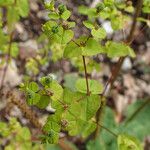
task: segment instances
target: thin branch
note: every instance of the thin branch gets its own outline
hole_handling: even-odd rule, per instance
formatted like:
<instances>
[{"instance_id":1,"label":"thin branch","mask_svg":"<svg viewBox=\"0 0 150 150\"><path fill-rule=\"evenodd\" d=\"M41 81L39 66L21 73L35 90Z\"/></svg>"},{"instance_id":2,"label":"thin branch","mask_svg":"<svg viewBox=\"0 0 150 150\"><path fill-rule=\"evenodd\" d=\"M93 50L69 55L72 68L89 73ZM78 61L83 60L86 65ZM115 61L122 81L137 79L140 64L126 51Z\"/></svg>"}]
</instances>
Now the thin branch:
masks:
<instances>
[{"instance_id":1,"label":"thin branch","mask_svg":"<svg viewBox=\"0 0 150 150\"><path fill-rule=\"evenodd\" d=\"M6 61L6 67L5 65L4 69L1 81L0 90L4 87L3 86L6 74L8 68L9 62L11 58L11 50L12 44L13 32L11 32L10 37L8 48L8 55Z\"/></svg>"},{"instance_id":2,"label":"thin branch","mask_svg":"<svg viewBox=\"0 0 150 150\"><path fill-rule=\"evenodd\" d=\"M98 123L97 124L97 125L104 129L115 137L116 137L117 139L118 135L112 131L108 128Z\"/></svg>"},{"instance_id":3,"label":"thin branch","mask_svg":"<svg viewBox=\"0 0 150 150\"><path fill-rule=\"evenodd\" d=\"M132 120L139 114L139 111L140 113L142 109L146 106L148 106L146 105L150 103L150 98L149 98L138 108L137 108L135 112L126 120L125 125L126 125Z\"/></svg>"},{"instance_id":4,"label":"thin branch","mask_svg":"<svg viewBox=\"0 0 150 150\"><path fill-rule=\"evenodd\" d=\"M89 85L88 80L87 68L86 67L85 56L82 56L83 59L84 69L86 81L87 91L87 95L90 95Z\"/></svg>"},{"instance_id":5,"label":"thin branch","mask_svg":"<svg viewBox=\"0 0 150 150\"><path fill-rule=\"evenodd\" d=\"M127 38L127 43L130 44L131 44L132 40L133 39L136 26L137 22L137 18L138 18L141 12L142 8L143 0L138 0L136 8L135 13L133 20L133 22L130 32L129 36Z\"/></svg>"},{"instance_id":6,"label":"thin branch","mask_svg":"<svg viewBox=\"0 0 150 150\"><path fill-rule=\"evenodd\" d=\"M104 97L108 87L110 85L109 91L110 90L111 90L112 87L114 82L116 79L118 75L120 70L125 57L121 57L118 62L109 79L108 78L108 82L107 82L103 92L102 94L102 98ZM129 36L127 38L126 42L127 44L131 44L131 42L132 42L135 30L138 16L140 15L142 7L143 1L144 0L138 0L138 3L137 4L135 13L132 26L130 32ZM101 115L102 111L101 112L101 108L102 110L101 105L97 112L96 117L96 119L97 123L98 123L100 119L99 119ZM96 138L99 132L99 128L98 126L95 132L95 136L94 137Z\"/></svg>"},{"instance_id":7,"label":"thin branch","mask_svg":"<svg viewBox=\"0 0 150 150\"><path fill-rule=\"evenodd\" d=\"M116 79L118 75L120 70L125 57L120 57L117 64L116 65L115 69L113 70L111 75L106 84L104 89L102 93L102 96L105 96L106 92L108 90L108 86L110 91L112 87L114 83L114 82Z\"/></svg>"},{"instance_id":8,"label":"thin branch","mask_svg":"<svg viewBox=\"0 0 150 150\"><path fill-rule=\"evenodd\" d=\"M72 39L71 41L75 43L79 48L80 46L77 42Z\"/></svg>"},{"instance_id":9,"label":"thin branch","mask_svg":"<svg viewBox=\"0 0 150 150\"><path fill-rule=\"evenodd\" d=\"M134 17L132 26L130 32L129 37L128 35L126 42L124 43L127 43L129 45L132 43L133 39L136 26L137 20L137 19L139 16L140 15L142 6L143 0L139 0L137 4L136 11ZM125 58L126 57L120 57L120 59L119 59L117 64L109 79L108 78L108 82L105 87L103 93L104 96L106 91L106 90L109 84L110 84L110 90L111 88L113 85L113 84L117 77L121 68L123 62Z\"/></svg>"},{"instance_id":10,"label":"thin branch","mask_svg":"<svg viewBox=\"0 0 150 150\"><path fill-rule=\"evenodd\" d=\"M102 118L103 118L103 114L106 103L106 101L105 97L101 96L100 95L101 103L101 104L96 114L96 123L99 124L97 123L101 122ZM97 127L93 135L93 136L95 140L98 136L101 128L99 127L101 126L97 126Z\"/></svg>"}]
</instances>

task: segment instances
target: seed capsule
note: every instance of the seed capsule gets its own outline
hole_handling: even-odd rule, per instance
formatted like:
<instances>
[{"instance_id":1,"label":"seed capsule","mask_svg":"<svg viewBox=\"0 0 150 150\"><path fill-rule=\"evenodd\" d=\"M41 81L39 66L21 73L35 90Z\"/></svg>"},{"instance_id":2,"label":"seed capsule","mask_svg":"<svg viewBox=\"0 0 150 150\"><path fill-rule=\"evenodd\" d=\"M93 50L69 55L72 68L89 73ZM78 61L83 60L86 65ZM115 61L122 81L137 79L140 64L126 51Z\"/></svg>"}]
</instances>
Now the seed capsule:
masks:
<instances>
[{"instance_id":1,"label":"seed capsule","mask_svg":"<svg viewBox=\"0 0 150 150\"><path fill-rule=\"evenodd\" d=\"M65 5L61 4L61 6L60 4L58 8L59 12L60 15L64 13L65 9Z\"/></svg>"},{"instance_id":2,"label":"seed capsule","mask_svg":"<svg viewBox=\"0 0 150 150\"><path fill-rule=\"evenodd\" d=\"M30 92L27 93L27 98L30 99L34 98L33 97L32 93Z\"/></svg>"},{"instance_id":3,"label":"seed capsule","mask_svg":"<svg viewBox=\"0 0 150 150\"><path fill-rule=\"evenodd\" d=\"M45 77L45 83L48 84L52 81L52 78L48 77Z\"/></svg>"},{"instance_id":4,"label":"seed capsule","mask_svg":"<svg viewBox=\"0 0 150 150\"><path fill-rule=\"evenodd\" d=\"M106 6L102 3L99 3L96 8L97 12L98 13L104 9L105 7Z\"/></svg>"},{"instance_id":5,"label":"seed capsule","mask_svg":"<svg viewBox=\"0 0 150 150\"><path fill-rule=\"evenodd\" d=\"M59 29L58 31L58 26L53 26L51 30L54 34L58 33Z\"/></svg>"}]
</instances>

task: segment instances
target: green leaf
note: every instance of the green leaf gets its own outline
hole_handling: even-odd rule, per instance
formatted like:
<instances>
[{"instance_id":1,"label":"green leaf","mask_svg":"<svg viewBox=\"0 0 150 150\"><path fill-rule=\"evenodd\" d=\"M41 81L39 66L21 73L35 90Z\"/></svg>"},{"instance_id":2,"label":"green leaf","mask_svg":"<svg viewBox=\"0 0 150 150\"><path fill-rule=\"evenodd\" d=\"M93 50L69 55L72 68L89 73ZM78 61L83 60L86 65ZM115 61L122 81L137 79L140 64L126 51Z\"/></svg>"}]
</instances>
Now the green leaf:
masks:
<instances>
[{"instance_id":1,"label":"green leaf","mask_svg":"<svg viewBox=\"0 0 150 150\"><path fill-rule=\"evenodd\" d=\"M58 144L57 145L55 144L46 144L45 149L46 150L62 150ZM37 150L38 150L38 149L37 148Z\"/></svg>"},{"instance_id":2,"label":"green leaf","mask_svg":"<svg viewBox=\"0 0 150 150\"><path fill-rule=\"evenodd\" d=\"M140 142L135 138L131 136L123 134L120 134L118 137L117 142L118 140L118 149L121 150L142 150L142 148Z\"/></svg>"},{"instance_id":3,"label":"green leaf","mask_svg":"<svg viewBox=\"0 0 150 150\"><path fill-rule=\"evenodd\" d=\"M80 93L74 92L69 89L65 88L63 92L63 102L65 102L65 104L72 104L70 103L75 102L81 98L82 96Z\"/></svg>"},{"instance_id":4,"label":"green leaf","mask_svg":"<svg viewBox=\"0 0 150 150\"><path fill-rule=\"evenodd\" d=\"M63 34L63 28L60 26L54 21L49 21L45 23L42 28L44 32L48 37L50 41L50 42L55 43L61 43Z\"/></svg>"},{"instance_id":5,"label":"green leaf","mask_svg":"<svg viewBox=\"0 0 150 150\"><path fill-rule=\"evenodd\" d=\"M55 3L54 0L51 0L51 2L45 2L45 8L51 11L55 10L54 9L54 7Z\"/></svg>"},{"instance_id":6,"label":"green leaf","mask_svg":"<svg viewBox=\"0 0 150 150\"><path fill-rule=\"evenodd\" d=\"M96 124L92 121L87 121L86 123L85 121L83 126L84 128L81 133L83 138L85 138L89 136L90 134L94 132L96 128Z\"/></svg>"},{"instance_id":7,"label":"green leaf","mask_svg":"<svg viewBox=\"0 0 150 150\"><path fill-rule=\"evenodd\" d=\"M59 117L58 119L56 115L52 115L48 117L47 120L47 121L43 128L44 131L49 132L50 130L54 130L56 132L60 132L61 126L60 127L60 122Z\"/></svg>"},{"instance_id":8,"label":"green leaf","mask_svg":"<svg viewBox=\"0 0 150 150\"><path fill-rule=\"evenodd\" d=\"M93 19L94 16L94 18L98 16L98 14L96 8L90 8L82 5L82 7L81 5L78 9L79 13L80 13L84 15L89 15L87 16L91 19Z\"/></svg>"},{"instance_id":9,"label":"green leaf","mask_svg":"<svg viewBox=\"0 0 150 150\"><path fill-rule=\"evenodd\" d=\"M113 6L114 2L114 0L104 0L105 7L106 6Z\"/></svg>"},{"instance_id":10,"label":"green leaf","mask_svg":"<svg viewBox=\"0 0 150 150\"><path fill-rule=\"evenodd\" d=\"M56 20L59 19L60 16L56 13L54 12L50 12L48 15L49 18L52 19Z\"/></svg>"},{"instance_id":11,"label":"green leaf","mask_svg":"<svg viewBox=\"0 0 150 150\"><path fill-rule=\"evenodd\" d=\"M6 123L2 122L0 122L0 136L6 137L9 136L10 132L8 128L8 125Z\"/></svg>"},{"instance_id":12,"label":"green leaf","mask_svg":"<svg viewBox=\"0 0 150 150\"><path fill-rule=\"evenodd\" d=\"M101 103L101 101L100 96L96 95L89 95L91 96L86 96L80 100L81 107L82 109L82 113L80 114L83 120L87 120L87 121L91 119L96 113Z\"/></svg>"},{"instance_id":13,"label":"green leaf","mask_svg":"<svg viewBox=\"0 0 150 150\"><path fill-rule=\"evenodd\" d=\"M45 32L51 31L51 29L53 26L57 26L57 23L54 21L49 21L45 23L42 28Z\"/></svg>"},{"instance_id":14,"label":"green leaf","mask_svg":"<svg viewBox=\"0 0 150 150\"><path fill-rule=\"evenodd\" d=\"M81 125L81 123L75 119L68 116L66 117L69 121L70 120L67 126L66 129L69 133L70 136L75 136L80 133L81 129L80 131ZM72 119L70 119L70 118L71 118Z\"/></svg>"},{"instance_id":15,"label":"green leaf","mask_svg":"<svg viewBox=\"0 0 150 150\"><path fill-rule=\"evenodd\" d=\"M5 35L4 34L1 28L0 31L0 40L1 38L0 43L0 51L3 49L6 44L8 40L8 37Z\"/></svg>"},{"instance_id":16,"label":"green leaf","mask_svg":"<svg viewBox=\"0 0 150 150\"><path fill-rule=\"evenodd\" d=\"M31 140L31 135L30 130L26 127L22 127L20 131L20 133L19 133L21 138L26 141Z\"/></svg>"},{"instance_id":17,"label":"green leaf","mask_svg":"<svg viewBox=\"0 0 150 150\"><path fill-rule=\"evenodd\" d=\"M82 51L82 55L87 56L91 56L96 55L100 53L103 53L104 51L103 47L95 40L91 38L86 42L86 46L82 48L83 50Z\"/></svg>"},{"instance_id":18,"label":"green leaf","mask_svg":"<svg viewBox=\"0 0 150 150\"><path fill-rule=\"evenodd\" d=\"M35 105L39 102L40 98L40 95L36 93L35 94L32 90L28 90L27 93L27 101L28 105Z\"/></svg>"},{"instance_id":19,"label":"green leaf","mask_svg":"<svg viewBox=\"0 0 150 150\"><path fill-rule=\"evenodd\" d=\"M46 138L47 142L51 144L55 144L58 143L60 128L61 130L60 122L59 118L55 115L50 115L52 116L49 116L46 123L43 128L44 131L47 132L47 137Z\"/></svg>"},{"instance_id":20,"label":"green leaf","mask_svg":"<svg viewBox=\"0 0 150 150\"><path fill-rule=\"evenodd\" d=\"M76 79L77 80L78 79L77 74L69 73L71 74L66 74L64 77L64 86L67 88L71 89L73 91L77 90L75 88Z\"/></svg>"},{"instance_id":21,"label":"green leaf","mask_svg":"<svg viewBox=\"0 0 150 150\"><path fill-rule=\"evenodd\" d=\"M85 121L81 119L77 119L77 120L72 118L69 122L67 128L68 132L69 130L69 135L74 136L78 135L78 134L82 136L84 138L88 136L96 129L96 125L91 121Z\"/></svg>"},{"instance_id":22,"label":"green leaf","mask_svg":"<svg viewBox=\"0 0 150 150\"><path fill-rule=\"evenodd\" d=\"M76 23L74 22L68 22L69 29L70 28L71 28L75 27Z\"/></svg>"},{"instance_id":23,"label":"green leaf","mask_svg":"<svg viewBox=\"0 0 150 150\"><path fill-rule=\"evenodd\" d=\"M106 36L106 32L104 28L100 28L98 29L93 29L91 32L91 34L95 37L93 38L100 39L104 39Z\"/></svg>"},{"instance_id":24,"label":"green leaf","mask_svg":"<svg viewBox=\"0 0 150 150\"><path fill-rule=\"evenodd\" d=\"M149 14L150 12L150 5L149 7L145 6L142 8L142 10L143 12Z\"/></svg>"},{"instance_id":25,"label":"green leaf","mask_svg":"<svg viewBox=\"0 0 150 150\"><path fill-rule=\"evenodd\" d=\"M150 5L149 0L144 0L143 2L143 6L142 11L145 13L150 13Z\"/></svg>"},{"instance_id":26,"label":"green leaf","mask_svg":"<svg viewBox=\"0 0 150 150\"><path fill-rule=\"evenodd\" d=\"M133 6L129 6L125 8L125 11L131 13L135 12L134 11L134 7Z\"/></svg>"},{"instance_id":27,"label":"green leaf","mask_svg":"<svg viewBox=\"0 0 150 150\"><path fill-rule=\"evenodd\" d=\"M103 87L101 83L99 83L95 80L92 80L88 79L89 85L89 89L92 95L93 94L99 94L103 91ZM83 93L87 93L87 91L86 80L84 79L78 79L76 83L76 88L79 92Z\"/></svg>"},{"instance_id":28,"label":"green leaf","mask_svg":"<svg viewBox=\"0 0 150 150\"><path fill-rule=\"evenodd\" d=\"M11 50L11 56L13 57L17 57L19 53L19 49L17 43L12 43Z\"/></svg>"},{"instance_id":29,"label":"green leaf","mask_svg":"<svg viewBox=\"0 0 150 150\"><path fill-rule=\"evenodd\" d=\"M110 13L106 10L104 10L106 9L102 10L99 14L100 17L104 19L106 19L110 17Z\"/></svg>"},{"instance_id":30,"label":"green leaf","mask_svg":"<svg viewBox=\"0 0 150 150\"><path fill-rule=\"evenodd\" d=\"M66 10L61 16L62 19L66 20L70 17L71 13L69 10Z\"/></svg>"},{"instance_id":31,"label":"green leaf","mask_svg":"<svg viewBox=\"0 0 150 150\"><path fill-rule=\"evenodd\" d=\"M87 15L89 10L89 8L83 5L79 6L78 9L79 13L84 14L82 15Z\"/></svg>"},{"instance_id":32,"label":"green leaf","mask_svg":"<svg viewBox=\"0 0 150 150\"><path fill-rule=\"evenodd\" d=\"M123 4L120 0L120 2L116 2L116 7L120 9L125 9L126 7L126 5L123 1Z\"/></svg>"},{"instance_id":33,"label":"green leaf","mask_svg":"<svg viewBox=\"0 0 150 150\"><path fill-rule=\"evenodd\" d=\"M86 27L90 29L94 29L95 28L94 23L90 22L92 21L86 20L88 21L83 21L83 23Z\"/></svg>"},{"instance_id":34,"label":"green leaf","mask_svg":"<svg viewBox=\"0 0 150 150\"><path fill-rule=\"evenodd\" d=\"M37 92L39 89L38 84L36 82L33 82L29 83L29 84L28 88L34 92Z\"/></svg>"},{"instance_id":35,"label":"green leaf","mask_svg":"<svg viewBox=\"0 0 150 150\"><path fill-rule=\"evenodd\" d=\"M60 43L64 44L68 44L66 43L70 42L74 35L74 32L71 30L64 30L63 33L62 42Z\"/></svg>"},{"instance_id":36,"label":"green leaf","mask_svg":"<svg viewBox=\"0 0 150 150\"><path fill-rule=\"evenodd\" d=\"M124 23L123 16L113 16L115 17L111 17L111 25L114 30L118 30L123 28Z\"/></svg>"},{"instance_id":37,"label":"green leaf","mask_svg":"<svg viewBox=\"0 0 150 150\"><path fill-rule=\"evenodd\" d=\"M21 17L27 17L29 12L29 4L28 0L17 0L17 3L19 14Z\"/></svg>"},{"instance_id":38,"label":"green leaf","mask_svg":"<svg viewBox=\"0 0 150 150\"><path fill-rule=\"evenodd\" d=\"M75 119L79 119L77 118L79 117L81 113L81 108L82 110L80 103L76 102L72 102L69 106L68 104L68 108L65 114L66 114L65 119L69 120L69 121L75 118Z\"/></svg>"},{"instance_id":39,"label":"green leaf","mask_svg":"<svg viewBox=\"0 0 150 150\"><path fill-rule=\"evenodd\" d=\"M82 55L82 51L80 47L73 42L71 41L72 42L68 43L64 50L64 54L63 54L65 58L69 58L81 56Z\"/></svg>"},{"instance_id":40,"label":"green leaf","mask_svg":"<svg viewBox=\"0 0 150 150\"><path fill-rule=\"evenodd\" d=\"M14 3L14 0L0 0L0 6L4 6L11 5Z\"/></svg>"},{"instance_id":41,"label":"green leaf","mask_svg":"<svg viewBox=\"0 0 150 150\"><path fill-rule=\"evenodd\" d=\"M46 135L42 136L41 137L42 143L47 145L50 144L56 144L54 145L58 144L59 137L59 133L54 131L55 130L49 130L49 131Z\"/></svg>"},{"instance_id":42,"label":"green leaf","mask_svg":"<svg viewBox=\"0 0 150 150\"><path fill-rule=\"evenodd\" d=\"M135 56L136 58L136 55L134 51L131 47L127 46L128 51L128 55L134 58Z\"/></svg>"},{"instance_id":43,"label":"green leaf","mask_svg":"<svg viewBox=\"0 0 150 150\"><path fill-rule=\"evenodd\" d=\"M135 53L134 52L129 46L122 43L118 43L110 41L109 40L106 44L106 48L108 57L112 57L111 58L115 57L128 56L126 55L133 57L135 57Z\"/></svg>"},{"instance_id":44,"label":"green leaf","mask_svg":"<svg viewBox=\"0 0 150 150\"><path fill-rule=\"evenodd\" d=\"M86 148L88 150L107 150L105 144L100 138L96 138L95 140L91 140L87 143ZM115 150L115 149L114 148L114 150Z\"/></svg>"},{"instance_id":45,"label":"green leaf","mask_svg":"<svg viewBox=\"0 0 150 150\"><path fill-rule=\"evenodd\" d=\"M146 136L149 136L150 131L149 124L149 115L146 115L150 113L150 108L149 110L150 104L150 103L146 105L127 125L126 126L123 122L120 126L121 130L120 131L134 136L140 140L141 141L143 141ZM138 101L128 106L126 112L125 110L125 115L127 119L131 117L131 116L137 109L142 106L144 102L145 104L145 100L138 100Z\"/></svg>"},{"instance_id":46,"label":"green leaf","mask_svg":"<svg viewBox=\"0 0 150 150\"><path fill-rule=\"evenodd\" d=\"M109 132L102 128L101 127L101 131L98 136L97 139L89 141L87 144L87 149L90 150L100 150L98 149L107 150L117 150L117 144L116 137L115 137L112 135L108 133ZM115 130L117 126L117 124L115 122L115 112L110 108L106 106L103 114L102 115L102 122L100 124L109 129L113 131L116 133L117 133L117 129L116 132Z\"/></svg>"},{"instance_id":47,"label":"green leaf","mask_svg":"<svg viewBox=\"0 0 150 150\"><path fill-rule=\"evenodd\" d=\"M62 113L64 112L64 108L62 104L62 100L58 100L60 101L51 101L51 106L55 111L55 116L54 116L56 121L57 118L57 122L61 122L60 121L62 117Z\"/></svg>"},{"instance_id":48,"label":"green leaf","mask_svg":"<svg viewBox=\"0 0 150 150\"><path fill-rule=\"evenodd\" d=\"M35 105L37 106L41 109L43 109L47 107L50 101L50 100L49 96L42 95L42 97L41 95L39 102Z\"/></svg>"},{"instance_id":49,"label":"green leaf","mask_svg":"<svg viewBox=\"0 0 150 150\"><path fill-rule=\"evenodd\" d=\"M18 11L16 7L10 7L10 5L7 9L7 21L9 33L10 31L11 33L15 26L15 23L19 20L19 16Z\"/></svg>"},{"instance_id":50,"label":"green leaf","mask_svg":"<svg viewBox=\"0 0 150 150\"><path fill-rule=\"evenodd\" d=\"M62 89L61 84L60 86L56 80L53 80L49 85L50 90L53 94L51 97L52 100L59 100L61 97L63 93L63 87Z\"/></svg>"}]
</instances>

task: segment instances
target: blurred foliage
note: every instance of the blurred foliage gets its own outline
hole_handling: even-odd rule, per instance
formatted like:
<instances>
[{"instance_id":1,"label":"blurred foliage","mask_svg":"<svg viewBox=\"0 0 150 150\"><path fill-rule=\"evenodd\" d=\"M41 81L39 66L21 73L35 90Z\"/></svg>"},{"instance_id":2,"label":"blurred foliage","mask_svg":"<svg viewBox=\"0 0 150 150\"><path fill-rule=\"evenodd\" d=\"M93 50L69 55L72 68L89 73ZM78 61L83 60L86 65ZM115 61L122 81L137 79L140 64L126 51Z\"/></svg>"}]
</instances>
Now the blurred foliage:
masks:
<instances>
[{"instance_id":1,"label":"blurred foliage","mask_svg":"<svg viewBox=\"0 0 150 150\"><path fill-rule=\"evenodd\" d=\"M1 122L0 123L0 145L3 146L6 142L5 150L17 150L15 149L24 150L39 150L44 150L44 149L43 145L36 143L36 144L32 142L32 139L30 131L27 127L22 127L18 121L14 118L10 118L9 123Z\"/></svg>"}]
</instances>

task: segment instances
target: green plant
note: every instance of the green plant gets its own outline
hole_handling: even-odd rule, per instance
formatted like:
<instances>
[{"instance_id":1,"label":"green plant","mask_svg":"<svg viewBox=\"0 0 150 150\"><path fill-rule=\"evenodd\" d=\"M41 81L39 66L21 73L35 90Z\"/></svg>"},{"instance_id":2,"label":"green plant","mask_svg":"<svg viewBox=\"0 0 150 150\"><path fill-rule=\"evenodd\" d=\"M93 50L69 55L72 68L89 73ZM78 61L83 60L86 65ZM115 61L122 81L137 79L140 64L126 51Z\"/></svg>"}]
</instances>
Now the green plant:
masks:
<instances>
[{"instance_id":1,"label":"green plant","mask_svg":"<svg viewBox=\"0 0 150 150\"><path fill-rule=\"evenodd\" d=\"M129 149L141 150L142 148L139 140L148 134L144 133L138 137L138 135L134 134L138 139L134 138L132 134L129 132L137 123L133 121L130 126L123 123L119 126L115 123L113 113L106 105L107 96L106 91L113 86L113 84L117 77L125 56L129 56L133 58L136 56L134 51L130 46L133 40L137 19L149 23L149 21L139 17L142 6L142 1L139 0L135 10L131 2L109 0L105 0L97 5L95 8L90 8L83 6L79 7L79 13L86 15L88 19L83 22L83 26L87 28L90 32L90 34L81 36L78 38L74 38L74 28L76 23L70 20L71 13L65 5L61 4L56 7L54 0L49 3L44 4L49 12L49 16L50 20L43 25L42 29L45 34L38 39L42 43L47 37L48 39L43 49L38 52L38 57L30 59L26 66L30 71L31 67L34 75L38 74L40 71L38 67L46 64L49 60L48 49L51 48L52 54L52 60L56 61L64 58L70 60L72 64L78 68L81 76L74 79L74 85L60 85L56 79L50 74L39 79L38 83L26 81L27 82L20 84L21 90L25 92L27 104L31 106L34 105L41 109L45 109L47 106L51 106L54 110L54 114L50 115L49 116L43 128L43 134L41 138L42 143L56 144L60 140L59 137L61 131L65 131L71 136L78 136L85 138L89 137L89 139L94 136L93 140L88 141L86 146L88 150L92 150L94 145L96 150L100 147L103 149L115 149L118 142L118 149L122 150ZM0 31L0 36L2 40L0 42L0 48L3 54L8 54L7 64L5 70L6 72L9 61L18 54L17 45L12 40L14 27L14 23L19 20L20 17L26 17L28 13L28 4L27 0L8 0L6 1L1 1L0 6L6 7L7 11L8 29L8 35L5 35L2 29ZM105 86L97 81L89 78L90 71L94 68L98 70L99 64L94 60L94 56L99 55L97 54L106 55L109 59L117 58L118 62L107 83ZM135 11L135 13L132 26L131 27L130 33L125 41L117 42L118 41L107 40L107 32L98 22L99 18L110 21L113 30L124 30L124 26L128 20L132 20L130 15ZM12 119L9 126L4 123L0 123L0 126L7 128L11 128L11 122L15 123L15 130L23 135L28 132L28 135L24 138L16 136L10 143L8 147L13 147L18 139L20 143L25 142L27 145L26 149L34 149L33 143L31 141L31 136L28 129L20 126L17 122ZM149 3L145 0L143 4L143 13L149 13ZM15 131L8 130L7 134L2 132L0 133L2 137L9 136ZM4 72L1 87L2 87L5 74ZM27 139L30 142L26 142L26 137ZM103 113L105 109L106 114ZM18 105L15 101L14 104ZM72 81L72 76L70 80ZM99 134L101 130L101 135Z\"/></svg>"},{"instance_id":2,"label":"green plant","mask_svg":"<svg viewBox=\"0 0 150 150\"><path fill-rule=\"evenodd\" d=\"M86 36L82 36L74 40L74 34L73 29L76 23L69 20L71 13L66 7L65 5L61 4L57 7L55 7L55 2L46 3L46 8L50 11L49 16L50 20L45 23L42 28L44 32L47 36L51 45L59 45L60 47L61 58L62 57L72 60L77 57L79 59L83 61L83 65L85 76L85 78L81 77L76 80L75 86L75 90L73 91L67 88L64 88L50 75L41 78L40 81L41 86L34 82L28 83L21 85L21 89L26 92L27 103L30 105L34 105L42 109L46 107L50 104L53 109L55 109L55 113L49 116L43 128L45 134L42 138L42 142L47 143L57 143L59 139L59 135L60 131L67 131L69 135L74 136L79 135L85 138L92 134L96 129L95 136L97 138L99 131L99 127L105 130L114 136L118 138L118 147L120 150L131 149L135 149L140 150L142 149L138 140L137 140L131 136L123 134L118 135L114 133L106 127L101 124L102 114L105 107L106 99L106 91L108 83L104 89L102 84L93 79L89 79L87 69L86 59L93 58L94 55L101 54L106 54L110 58L116 58L120 57L116 69L112 74L108 82L112 86L117 76L123 61L126 56L135 57L134 50L130 46L131 41L132 43L137 17L139 16L141 7L142 7L142 2L139 0L136 10L135 16L131 30L126 42L122 42L106 41L106 37L107 35L105 29L98 24L97 20L99 17L110 20L113 30L123 30L125 22L130 18L128 15L123 13L123 11L130 13L134 12L134 8L132 7L132 3L118 2L111 0L107 1L107 0L102 3L100 3L94 8L88 8L82 5L79 9L79 12L84 15L88 15L88 20L84 21L82 24L90 30L91 34ZM101 44L105 38L105 44Z\"/></svg>"}]
</instances>

